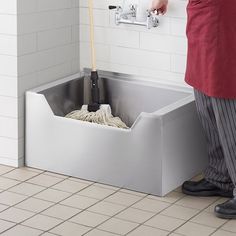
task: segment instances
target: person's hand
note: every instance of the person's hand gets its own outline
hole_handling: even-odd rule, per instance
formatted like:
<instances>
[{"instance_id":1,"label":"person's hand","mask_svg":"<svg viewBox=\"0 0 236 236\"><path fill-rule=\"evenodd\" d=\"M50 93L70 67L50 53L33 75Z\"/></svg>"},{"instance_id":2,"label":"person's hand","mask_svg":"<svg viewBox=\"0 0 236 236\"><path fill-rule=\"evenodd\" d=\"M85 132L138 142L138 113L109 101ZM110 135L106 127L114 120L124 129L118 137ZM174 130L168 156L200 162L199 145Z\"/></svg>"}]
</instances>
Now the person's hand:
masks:
<instances>
[{"instance_id":1,"label":"person's hand","mask_svg":"<svg viewBox=\"0 0 236 236\"><path fill-rule=\"evenodd\" d=\"M153 0L152 3L151 11L152 9L153 11L156 10L159 12L162 12L160 13L164 14L166 13L168 4L168 0Z\"/></svg>"}]
</instances>

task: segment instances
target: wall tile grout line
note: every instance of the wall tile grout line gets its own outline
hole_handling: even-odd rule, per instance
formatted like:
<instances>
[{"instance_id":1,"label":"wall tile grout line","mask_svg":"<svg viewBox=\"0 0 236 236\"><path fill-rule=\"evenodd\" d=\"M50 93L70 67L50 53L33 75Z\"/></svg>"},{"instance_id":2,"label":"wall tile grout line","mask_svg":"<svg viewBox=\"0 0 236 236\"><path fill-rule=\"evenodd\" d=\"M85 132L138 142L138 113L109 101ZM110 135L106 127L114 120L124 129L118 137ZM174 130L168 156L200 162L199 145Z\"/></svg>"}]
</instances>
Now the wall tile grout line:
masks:
<instances>
[{"instance_id":1,"label":"wall tile grout line","mask_svg":"<svg viewBox=\"0 0 236 236\"><path fill-rule=\"evenodd\" d=\"M114 44L104 43L99 42L95 42L95 46L98 45L108 46L121 48L125 49L136 50L145 52L156 53L167 55L174 55L185 56L188 54L184 53L172 53L163 51L147 49L135 47L123 46L118 45ZM89 43L89 41L81 40L80 41L80 42L85 43Z\"/></svg>"},{"instance_id":2,"label":"wall tile grout line","mask_svg":"<svg viewBox=\"0 0 236 236\"><path fill-rule=\"evenodd\" d=\"M159 36L157 35L164 36L172 36L173 38L177 38L186 39L186 37L182 35L177 35L169 33L157 32L150 32L146 29L142 29L142 28L138 30L138 29L134 28L136 29L131 29L130 25L129 28L125 28L121 26L120 25L120 29L118 25L118 28L114 28L114 27L110 22L110 24L109 26L95 25L95 29L99 28L102 29L107 29L109 30L114 29L118 30L129 31L148 34L155 36ZM79 25L79 26L88 27L89 27L89 23L83 23ZM78 26L78 24L76 25Z\"/></svg>"},{"instance_id":3,"label":"wall tile grout line","mask_svg":"<svg viewBox=\"0 0 236 236\"><path fill-rule=\"evenodd\" d=\"M6 106L14 108L13 103L17 103L21 105L19 109L22 119L23 106L20 100L24 92L29 89L55 80L77 72L87 66L88 68L87 50L80 46L78 55L74 53L73 47L77 47L83 42L78 38L83 32L79 29L88 27L87 15L88 9L87 2L71 1L63 0L56 5L52 2L40 2L40 0L33 0L28 4L19 3L15 0L13 2L5 3L0 13L1 21L5 23L0 28L0 39L4 44L8 38L12 39L10 44L6 47L1 49L0 58L6 65L1 67L1 85L6 86L6 91L0 97L0 101L4 102L6 98L2 96L9 95L9 100ZM170 13L161 19L161 23L160 27L154 30L148 30L143 27L117 27L114 23L114 12L110 12L107 7L109 3L104 0L95 3L94 10L97 29L105 29L109 35L110 30L123 30L116 40L122 41L120 46L115 43L111 43L108 50L106 59L98 60L98 68L102 69L106 68L114 71L123 72L147 74L153 77L160 71L160 77L165 77L165 79L176 80L181 83L183 79L183 65L182 61L185 60L182 41L184 41L185 37L183 26L186 20L186 12L179 8L185 7L187 1L176 1L176 7L171 9ZM166 36L174 41L176 38L181 44L180 49L177 44L169 45L175 53L171 61L166 58L171 56L166 52L165 48L159 47L153 48L156 50L150 50L151 44L146 48L145 46L146 38L141 42L142 35L150 36L152 41L159 36L162 44L162 37ZM139 66L132 62L136 55L130 55L129 60L124 64L119 58L119 50L114 50L114 46L119 46L122 50L122 55L132 48L136 48L141 56ZM8 149L6 153L12 156L12 160L4 159L4 163L18 165L18 149L16 143L14 146L15 155ZM70 28L70 43L68 37L61 38L57 35L63 34L63 29L67 32L67 28ZM125 31L135 33L134 38L130 37L127 42L127 37L122 37ZM1 116L15 117L13 111L5 110ZM14 78L19 81L3 84L7 79L5 76ZM18 86L16 91L9 88L10 85L15 83ZM154 63L151 67L146 61L154 62L157 58L157 69ZM23 124L17 124L15 129L21 129ZM119 0L113 4L122 4ZM98 56L102 54L106 55L98 51ZM22 77L27 77L24 81ZM16 92L18 96L13 96ZM108 43L102 46L108 46Z\"/></svg>"}]
</instances>

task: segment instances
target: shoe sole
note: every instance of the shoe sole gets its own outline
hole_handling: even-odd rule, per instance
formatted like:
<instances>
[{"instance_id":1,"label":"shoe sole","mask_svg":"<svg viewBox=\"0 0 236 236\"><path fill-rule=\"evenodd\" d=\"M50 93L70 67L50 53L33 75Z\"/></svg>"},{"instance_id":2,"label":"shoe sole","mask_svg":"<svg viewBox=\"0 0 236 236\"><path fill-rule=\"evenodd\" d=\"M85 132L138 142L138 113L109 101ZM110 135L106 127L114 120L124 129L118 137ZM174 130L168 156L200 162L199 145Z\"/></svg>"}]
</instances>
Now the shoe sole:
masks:
<instances>
[{"instance_id":1,"label":"shoe sole","mask_svg":"<svg viewBox=\"0 0 236 236\"><path fill-rule=\"evenodd\" d=\"M185 194L193 196L209 197L210 196L219 196L228 198L232 198L233 196L234 195L230 195L226 193L219 192L215 192L213 193L212 191L208 191L194 192L183 189L182 188L182 192Z\"/></svg>"},{"instance_id":2,"label":"shoe sole","mask_svg":"<svg viewBox=\"0 0 236 236\"><path fill-rule=\"evenodd\" d=\"M215 215L220 218L225 219L236 219L236 215L227 215L215 212Z\"/></svg>"}]
</instances>

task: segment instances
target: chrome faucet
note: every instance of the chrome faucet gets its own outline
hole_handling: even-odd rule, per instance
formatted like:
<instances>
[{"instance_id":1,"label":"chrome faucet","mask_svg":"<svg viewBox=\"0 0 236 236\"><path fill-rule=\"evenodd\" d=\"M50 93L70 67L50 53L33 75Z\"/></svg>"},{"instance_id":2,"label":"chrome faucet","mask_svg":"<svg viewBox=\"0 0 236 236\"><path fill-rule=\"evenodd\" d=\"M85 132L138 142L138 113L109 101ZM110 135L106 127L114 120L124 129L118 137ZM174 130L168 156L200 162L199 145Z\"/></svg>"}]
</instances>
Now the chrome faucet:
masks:
<instances>
[{"instance_id":1,"label":"chrome faucet","mask_svg":"<svg viewBox=\"0 0 236 236\"><path fill-rule=\"evenodd\" d=\"M135 18L136 17L137 9L137 5L135 5L131 4L130 6L130 10L126 12L122 11L120 14L120 18L129 19L129 17ZM121 6L120 9L122 10Z\"/></svg>"},{"instance_id":2,"label":"chrome faucet","mask_svg":"<svg viewBox=\"0 0 236 236\"><path fill-rule=\"evenodd\" d=\"M118 25L122 23L125 24L129 24L145 26L149 29L153 27L157 27L159 25L158 12L157 13L149 10L146 11L146 20L144 21L138 21L137 18L137 5L131 4L128 11L124 11L121 6L114 6L110 5L109 8L110 10L115 9L116 9L115 17L115 21L116 25Z\"/></svg>"}]
</instances>

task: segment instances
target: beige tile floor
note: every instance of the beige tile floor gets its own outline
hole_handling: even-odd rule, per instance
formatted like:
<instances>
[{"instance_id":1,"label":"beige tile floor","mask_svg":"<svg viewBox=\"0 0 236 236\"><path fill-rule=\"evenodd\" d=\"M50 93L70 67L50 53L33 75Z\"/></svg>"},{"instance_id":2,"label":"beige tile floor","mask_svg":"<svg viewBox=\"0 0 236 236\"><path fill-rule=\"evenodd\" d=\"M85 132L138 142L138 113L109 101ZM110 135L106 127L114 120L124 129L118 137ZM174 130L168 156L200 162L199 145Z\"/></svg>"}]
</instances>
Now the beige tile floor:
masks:
<instances>
[{"instance_id":1,"label":"beige tile floor","mask_svg":"<svg viewBox=\"0 0 236 236\"><path fill-rule=\"evenodd\" d=\"M185 235L186 236L236 236L236 220L225 220L214 217L213 210L215 205L227 200L219 197L210 197L204 198L187 196L181 193L180 187L164 197L159 197L101 184L71 177L30 168L16 168L0 165L0 235L7 236L36 236L40 235L49 236L78 236L82 235L89 236L115 236L119 235L136 236L162 236L166 235L175 236ZM198 176L193 179L198 179L202 176Z\"/></svg>"}]
</instances>

